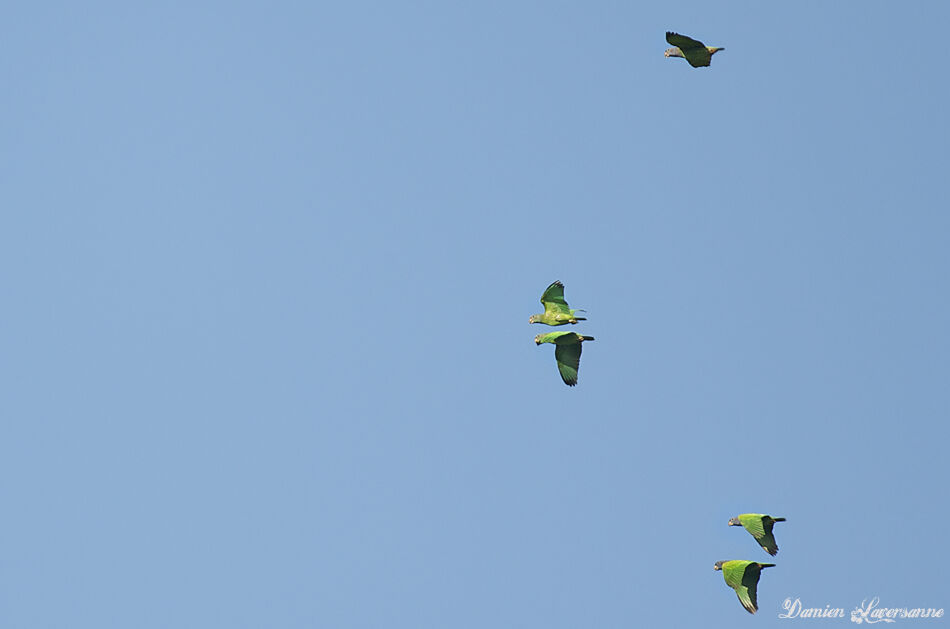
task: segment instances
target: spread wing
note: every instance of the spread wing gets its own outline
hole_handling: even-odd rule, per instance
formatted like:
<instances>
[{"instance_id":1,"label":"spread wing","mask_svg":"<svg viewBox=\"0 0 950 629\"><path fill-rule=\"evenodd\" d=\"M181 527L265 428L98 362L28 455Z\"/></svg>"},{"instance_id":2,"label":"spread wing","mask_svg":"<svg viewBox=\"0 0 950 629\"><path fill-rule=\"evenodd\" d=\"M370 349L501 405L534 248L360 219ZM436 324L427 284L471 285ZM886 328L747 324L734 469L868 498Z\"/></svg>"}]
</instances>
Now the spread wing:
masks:
<instances>
[{"instance_id":1,"label":"spread wing","mask_svg":"<svg viewBox=\"0 0 950 629\"><path fill-rule=\"evenodd\" d=\"M690 50L699 49L705 50L706 48L703 43L686 36L673 32L666 32L666 41L670 44L679 48L686 55Z\"/></svg>"},{"instance_id":2,"label":"spread wing","mask_svg":"<svg viewBox=\"0 0 950 629\"><path fill-rule=\"evenodd\" d=\"M565 314L570 315L570 310L567 303L564 298L564 285L559 281L555 281L545 290L540 300L545 308L545 314Z\"/></svg>"},{"instance_id":3,"label":"spread wing","mask_svg":"<svg viewBox=\"0 0 950 629\"><path fill-rule=\"evenodd\" d=\"M582 350L582 342L567 344L557 344L555 350L555 357L560 374L564 382L569 386L575 386L577 382L577 377L580 358Z\"/></svg>"},{"instance_id":4,"label":"spread wing","mask_svg":"<svg viewBox=\"0 0 950 629\"><path fill-rule=\"evenodd\" d=\"M678 47L689 64L693 67L705 67L710 65L711 57L711 53L703 43L688 37L667 31L666 37L667 41L673 45Z\"/></svg>"},{"instance_id":5,"label":"spread wing","mask_svg":"<svg viewBox=\"0 0 950 629\"><path fill-rule=\"evenodd\" d=\"M741 603L749 612L754 614L757 610L757 585L760 574L760 569L756 563L751 562L746 567L743 575L741 585L736 588L737 594Z\"/></svg>"},{"instance_id":6,"label":"spread wing","mask_svg":"<svg viewBox=\"0 0 950 629\"><path fill-rule=\"evenodd\" d=\"M757 541L764 537L765 531L763 524L763 516L760 514L741 514L739 517L740 521L743 526Z\"/></svg>"},{"instance_id":7,"label":"spread wing","mask_svg":"<svg viewBox=\"0 0 950 629\"><path fill-rule=\"evenodd\" d=\"M772 556L775 556L779 550L774 537L771 531L768 531L762 538L758 540L761 547Z\"/></svg>"},{"instance_id":8,"label":"spread wing","mask_svg":"<svg viewBox=\"0 0 950 629\"><path fill-rule=\"evenodd\" d=\"M723 576L726 584L735 590L740 602L750 613L754 613L757 608L755 585L758 579L758 572L754 570L756 567L755 562L734 560L725 562L722 567ZM749 588L750 577L747 576L750 572L754 572L754 580L751 591Z\"/></svg>"},{"instance_id":9,"label":"spread wing","mask_svg":"<svg viewBox=\"0 0 950 629\"><path fill-rule=\"evenodd\" d=\"M743 526L756 540L762 548L771 555L776 555L779 549L772 533L773 521L769 516L758 514L743 514L738 517Z\"/></svg>"},{"instance_id":10,"label":"spread wing","mask_svg":"<svg viewBox=\"0 0 950 629\"><path fill-rule=\"evenodd\" d=\"M754 583L751 589L741 585L735 589L740 602L746 610L753 614L757 611L756 591Z\"/></svg>"}]
</instances>

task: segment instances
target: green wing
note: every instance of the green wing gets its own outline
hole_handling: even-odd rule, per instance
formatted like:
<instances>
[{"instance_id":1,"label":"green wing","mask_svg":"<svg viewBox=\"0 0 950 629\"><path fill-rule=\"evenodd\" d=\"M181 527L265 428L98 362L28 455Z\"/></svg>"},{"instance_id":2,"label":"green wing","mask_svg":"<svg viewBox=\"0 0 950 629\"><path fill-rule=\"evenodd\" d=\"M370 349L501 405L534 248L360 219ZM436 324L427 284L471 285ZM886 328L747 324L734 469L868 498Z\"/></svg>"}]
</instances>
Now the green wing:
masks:
<instances>
[{"instance_id":1,"label":"green wing","mask_svg":"<svg viewBox=\"0 0 950 629\"><path fill-rule=\"evenodd\" d=\"M710 65L712 53L709 50L703 43L688 37L672 32L667 32L666 38L669 43L679 48L682 54L692 67L705 67Z\"/></svg>"},{"instance_id":2,"label":"green wing","mask_svg":"<svg viewBox=\"0 0 950 629\"><path fill-rule=\"evenodd\" d=\"M569 324L574 324L587 319L575 315L575 312L584 312L580 310L571 310L564 298L564 285L559 281L555 281L545 290L541 298L541 302L545 308L545 312L541 314L534 314L529 317L529 323L540 323L552 326L559 326Z\"/></svg>"},{"instance_id":3,"label":"green wing","mask_svg":"<svg viewBox=\"0 0 950 629\"><path fill-rule=\"evenodd\" d=\"M776 555L779 549L772 533L774 522L770 516L762 514L740 514L739 518L742 525L756 540L762 548L772 556Z\"/></svg>"},{"instance_id":4,"label":"green wing","mask_svg":"<svg viewBox=\"0 0 950 629\"><path fill-rule=\"evenodd\" d=\"M565 344L557 344L555 350L555 357L560 374L564 382L569 386L575 386L577 382L577 377L582 348L582 342Z\"/></svg>"},{"instance_id":5,"label":"green wing","mask_svg":"<svg viewBox=\"0 0 950 629\"><path fill-rule=\"evenodd\" d=\"M757 540L761 539L765 534L765 530L763 524L763 514L740 514L738 517L743 527Z\"/></svg>"},{"instance_id":6,"label":"green wing","mask_svg":"<svg viewBox=\"0 0 950 629\"><path fill-rule=\"evenodd\" d=\"M745 609L751 613L757 611L756 588L759 572L754 562L735 560L725 562L722 567L725 582L736 591L738 598ZM748 573L754 573L754 578L750 577ZM749 570L750 566L754 569Z\"/></svg>"},{"instance_id":7,"label":"green wing","mask_svg":"<svg viewBox=\"0 0 950 629\"><path fill-rule=\"evenodd\" d=\"M722 571L724 579L727 585L733 588L741 587L742 583L742 579L746 566L753 562L747 561L734 560L724 562L722 566Z\"/></svg>"},{"instance_id":8,"label":"green wing","mask_svg":"<svg viewBox=\"0 0 950 629\"><path fill-rule=\"evenodd\" d=\"M762 548L771 555L775 556L779 550L771 529L770 525L762 538L757 540Z\"/></svg>"},{"instance_id":9,"label":"green wing","mask_svg":"<svg viewBox=\"0 0 950 629\"><path fill-rule=\"evenodd\" d=\"M735 588L740 601L749 612L754 614L758 610L757 601L757 584L759 580L761 569L757 563L750 562L745 568L740 588Z\"/></svg>"},{"instance_id":10,"label":"green wing","mask_svg":"<svg viewBox=\"0 0 950 629\"><path fill-rule=\"evenodd\" d=\"M706 50L706 48L703 43L686 36L673 32L666 32L666 41L670 44L679 48L686 56L688 51L697 49Z\"/></svg>"},{"instance_id":11,"label":"green wing","mask_svg":"<svg viewBox=\"0 0 950 629\"><path fill-rule=\"evenodd\" d=\"M564 285L559 281L554 281L544 292L540 301L544 306L546 315L555 314L563 314L570 315L571 313L567 303L564 298Z\"/></svg>"}]
</instances>

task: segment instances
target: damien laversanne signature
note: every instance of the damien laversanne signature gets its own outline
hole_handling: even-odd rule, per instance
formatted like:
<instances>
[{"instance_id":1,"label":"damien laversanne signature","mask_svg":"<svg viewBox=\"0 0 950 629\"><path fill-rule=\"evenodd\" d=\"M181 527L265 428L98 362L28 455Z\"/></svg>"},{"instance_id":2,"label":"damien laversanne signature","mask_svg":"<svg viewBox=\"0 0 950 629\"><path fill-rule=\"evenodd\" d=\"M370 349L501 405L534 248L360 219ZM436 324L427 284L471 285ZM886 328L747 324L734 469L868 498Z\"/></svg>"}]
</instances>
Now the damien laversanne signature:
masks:
<instances>
[{"instance_id":1,"label":"damien laversanne signature","mask_svg":"<svg viewBox=\"0 0 950 629\"><path fill-rule=\"evenodd\" d=\"M944 608L916 608L898 607L892 608L880 607L880 597L875 597L870 600L866 599L858 606L851 611L851 621L860 624L866 622L870 624L879 622L892 623L895 619L912 618L941 618L944 614ZM824 608L812 607L805 607L798 598L794 599L786 598L782 606L785 612L778 614L778 618L846 618L844 608L832 608L829 603Z\"/></svg>"}]
</instances>

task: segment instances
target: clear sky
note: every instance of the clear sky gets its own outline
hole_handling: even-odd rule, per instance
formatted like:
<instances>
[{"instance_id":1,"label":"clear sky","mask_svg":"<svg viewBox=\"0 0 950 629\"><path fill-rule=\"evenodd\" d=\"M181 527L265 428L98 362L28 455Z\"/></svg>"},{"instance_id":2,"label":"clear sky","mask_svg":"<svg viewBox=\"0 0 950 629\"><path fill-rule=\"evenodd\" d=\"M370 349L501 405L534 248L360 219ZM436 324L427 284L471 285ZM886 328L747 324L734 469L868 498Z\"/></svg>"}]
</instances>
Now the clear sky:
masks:
<instances>
[{"instance_id":1,"label":"clear sky","mask_svg":"<svg viewBox=\"0 0 950 629\"><path fill-rule=\"evenodd\" d=\"M938 42L950 29L950 4L943 2L654 3L557 1L355 2L10 3L0 22L0 271L1 275L0 624L5 628L544 628L849 624L849 620L779 620L783 599L849 610L875 595L885 607L950 607L946 541L950 390L948 69ZM545 286L557 278L590 320L570 329L597 337L585 345L577 388L563 386L549 345L535 347L533 335L556 329L527 323ZM781 550L759 585L760 614L749 617L712 567L717 559L773 560L727 519L745 511L788 517L775 531ZM667 29L727 48L702 70L663 56Z\"/></svg>"}]
</instances>

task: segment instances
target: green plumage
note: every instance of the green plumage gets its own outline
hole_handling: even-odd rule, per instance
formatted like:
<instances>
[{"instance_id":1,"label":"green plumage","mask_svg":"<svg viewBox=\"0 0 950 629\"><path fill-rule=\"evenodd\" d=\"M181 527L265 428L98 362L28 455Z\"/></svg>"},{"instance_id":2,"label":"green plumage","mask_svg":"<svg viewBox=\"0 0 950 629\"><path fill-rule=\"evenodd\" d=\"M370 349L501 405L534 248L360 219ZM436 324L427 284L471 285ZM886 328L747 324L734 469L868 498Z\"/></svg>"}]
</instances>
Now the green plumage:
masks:
<instances>
[{"instance_id":1,"label":"green plumage","mask_svg":"<svg viewBox=\"0 0 950 629\"><path fill-rule=\"evenodd\" d=\"M765 514L741 514L737 517L729 520L729 525L734 526L742 526L752 535L762 548L772 556L776 555L779 549L777 545L772 532L774 523L779 522L784 522L786 518L774 518Z\"/></svg>"},{"instance_id":2,"label":"green plumage","mask_svg":"<svg viewBox=\"0 0 950 629\"><path fill-rule=\"evenodd\" d=\"M529 323L541 323L554 326L576 323L587 319L575 316L575 312L583 312L583 310L571 310L564 298L564 285L559 281L555 281L547 287L540 300L545 308L545 313L532 315L529 319Z\"/></svg>"},{"instance_id":3,"label":"green plumage","mask_svg":"<svg viewBox=\"0 0 950 629\"><path fill-rule=\"evenodd\" d=\"M674 47L666 50L665 57L680 57L685 58L692 67L708 67L711 62L712 54L725 49L720 47L709 47L700 42L689 37L672 32L666 32L666 41Z\"/></svg>"},{"instance_id":4,"label":"green plumage","mask_svg":"<svg viewBox=\"0 0 950 629\"><path fill-rule=\"evenodd\" d=\"M585 336L572 332L552 332L538 335L534 339L537 345L544 343L551 343L555 345L555 356L559 372L565 384L569 386L575 386L577 382L579 363L581 355L583 342L596 340L591 336Z\"/></svg>"},{"instance_id":5,"label":"green plumage","mask_svg":"<svg viewBox=\"0 0 950 629\"><path fill-rule=\"evenodd\" d=\"M751 561L732 560L728 561L720 561L715 564L714 569L722 571L724 579L727 585L735 590L740 602L746 610L753 614L757 611L757 586L762 568L775 567L775 564L764 564Z\"/></svg>"}]
</instances>

